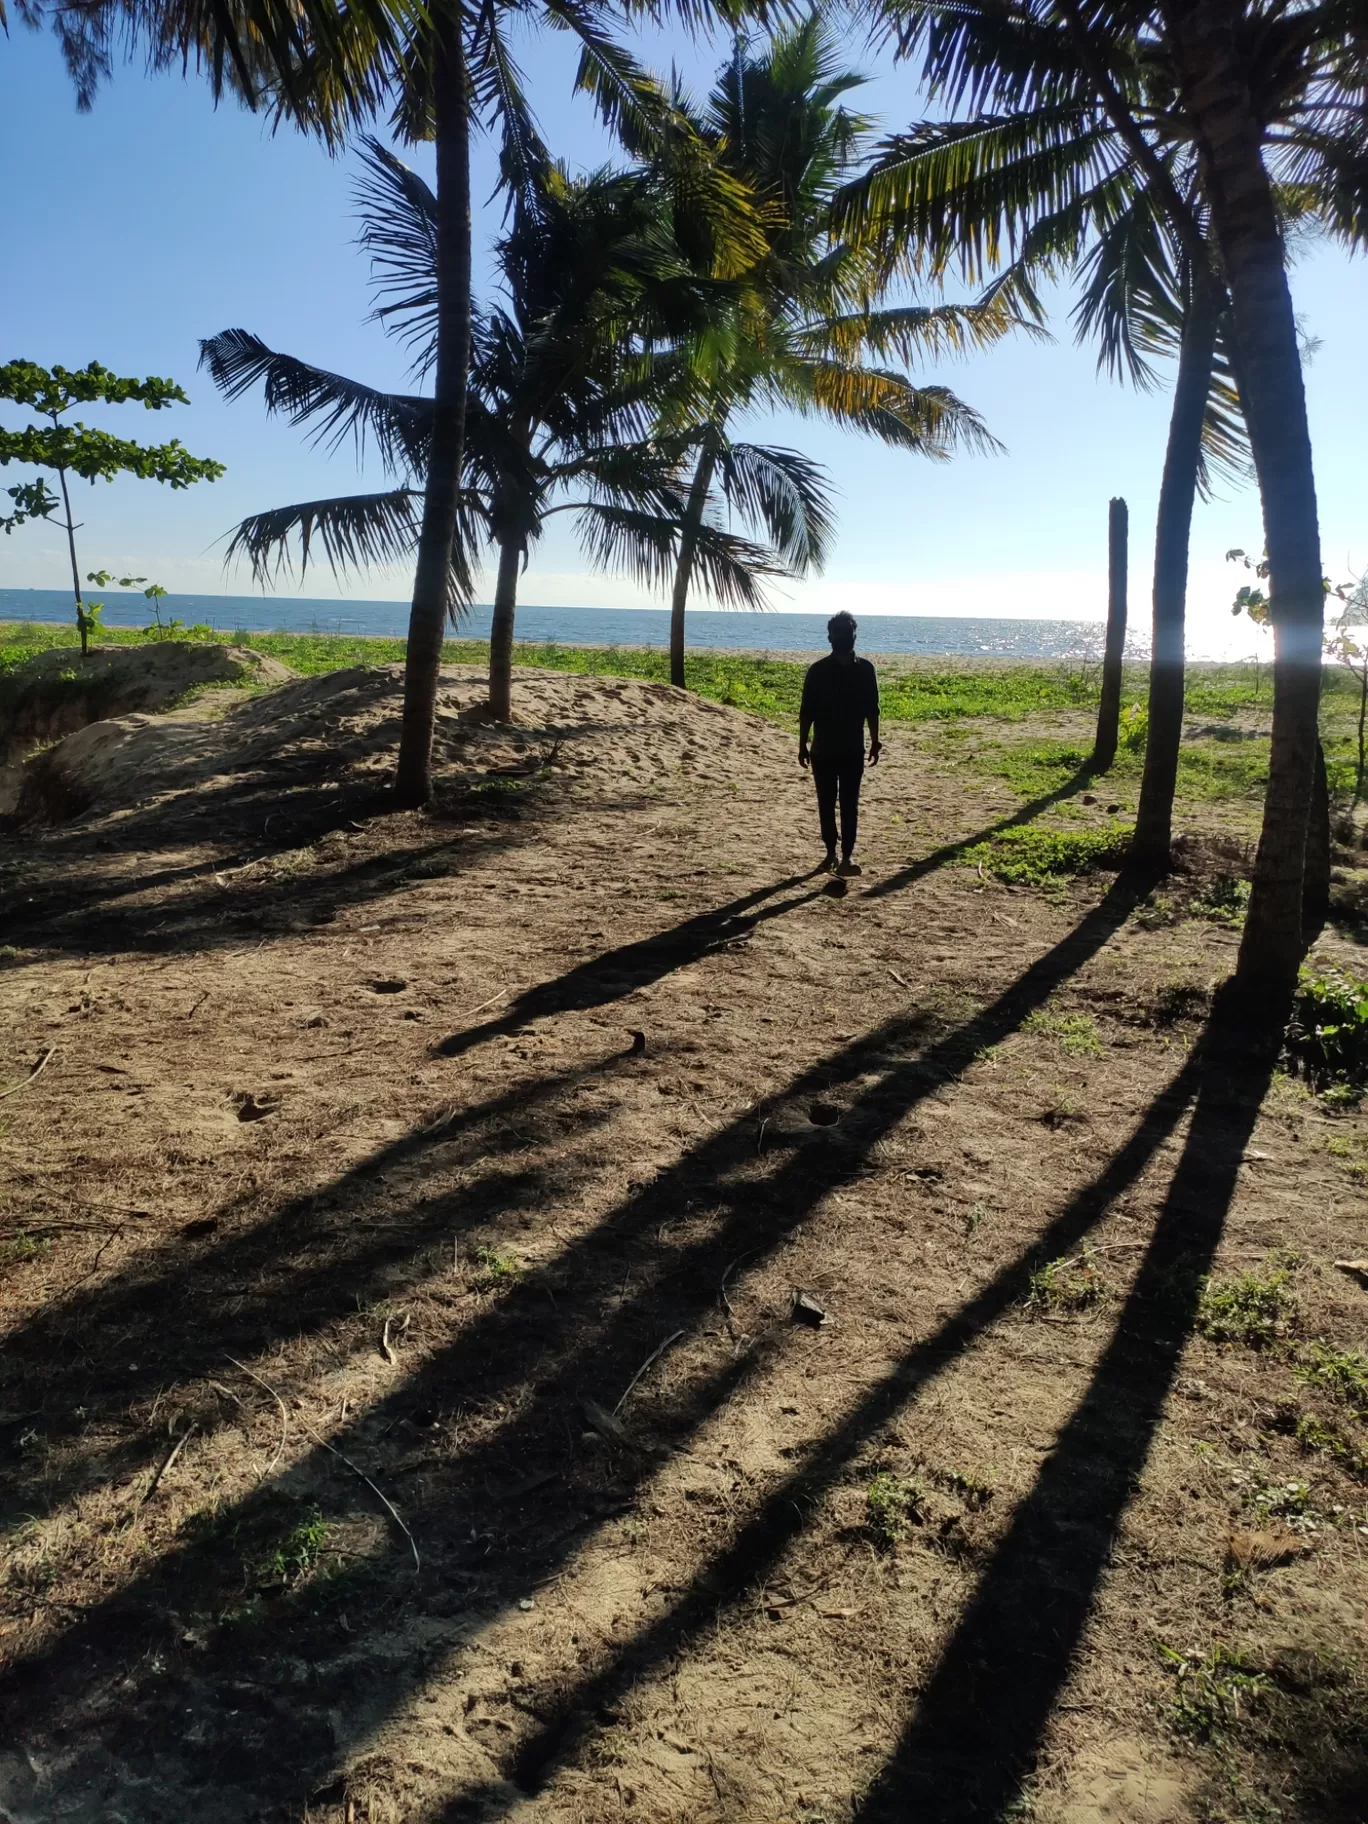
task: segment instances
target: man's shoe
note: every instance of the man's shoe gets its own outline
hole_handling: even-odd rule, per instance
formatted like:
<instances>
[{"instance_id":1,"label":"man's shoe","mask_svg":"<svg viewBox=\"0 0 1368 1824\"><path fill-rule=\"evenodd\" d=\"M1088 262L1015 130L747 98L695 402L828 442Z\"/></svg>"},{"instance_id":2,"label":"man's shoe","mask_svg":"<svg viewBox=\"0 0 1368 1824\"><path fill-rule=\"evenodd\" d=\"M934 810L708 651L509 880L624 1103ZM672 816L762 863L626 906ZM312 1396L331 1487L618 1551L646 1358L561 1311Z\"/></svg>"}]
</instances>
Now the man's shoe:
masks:
<instances>
[{"instance_id":1,"label":"man's shoe","mask_svg":"<svg viewBox=\"0 0 1368 1824\"><path fill-rule=\"evenodd\" d=\"M853 877L862 875L862 867L847 856L840 863L836 870L837 875L841 877Z\"/></svg>"}]
</instances>

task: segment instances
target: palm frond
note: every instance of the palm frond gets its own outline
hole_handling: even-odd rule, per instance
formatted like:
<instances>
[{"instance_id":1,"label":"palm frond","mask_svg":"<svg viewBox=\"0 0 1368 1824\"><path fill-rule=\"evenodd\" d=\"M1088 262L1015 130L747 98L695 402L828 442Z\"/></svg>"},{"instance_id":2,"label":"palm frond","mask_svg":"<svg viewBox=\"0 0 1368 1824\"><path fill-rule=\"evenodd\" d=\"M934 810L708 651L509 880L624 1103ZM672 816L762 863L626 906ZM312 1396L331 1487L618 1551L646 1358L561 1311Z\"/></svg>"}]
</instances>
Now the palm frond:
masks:
<instances>
[{"instance_id":1,"label":"palm frond","mask_svg":"<svg viewBox=\"0 0 1368 1824\"><path fill-rule=\"evenodd\" d=\"M829 360L792 365L774 380L776 399L802 412L816 411L843 424L872 433L888 443L940 461L961 450L979 454L1000 454L1004 448L988 430L980 414L949 389L939 385L918 386L901 372Z\"/></svg>"},{"instance_id":2,"label":"palm frond","mask_svg":"<svg viewBox=\"0 0 1368 1824\"><path fill-rule=\"evenodd\" d=\"M633 158L657 170L671 191L679 242L688 248L697 268L720 276L737 276L765 254L765 241L750 186L725 167L674 95L601 26L601 15L581 0L541 0L547 21L574 36L581 47L575 87L590 98L601 120Z\"/></svg>"},{"instance_id":3,"label":"palm frond","mask_svg":"<svg viewBox=\"0 0 1368 1824\"><path fill-rule=\"evenodd\" d=\"M891 245L907 264L935 273L953 264L973 283L983 283L1020 251L1022 238L1033 224L1076 203L1127 162L1099 110L1070 104L1010 115L983 115L968 120L923 122L884 140L859 178L846 185L834 200L832 216L839 233Z\"/></svg>"},{"instance_id":4,"label":"palm frond","mask_svg":"<svg viewBox=\"0 0 1368 1824\"><path fill-rule=\"evenodd\" d=\"M195 70L208 79L215 101L231 96L317 134L334 148L384 106L396 61L422 21L417 0L357 0L342 7L329 0L150 0L149 4L26 6L20 16L43 14L51 24L76 87L78 108L89 109L99 85L119 58L143 55L149 72Z\"/></svg>"},{"instance_id":5,"label":"palm frond","mask_svg":"<svg viewBox=\"0 0 1368 1824\"><path fill-rule=\"evenodd\" d=\"M387 471L419 477L425 473L432 426L432 400L416 396L381 392L273 350L250 332L231 328L201 342L201 364L227 399L235 400L262 383L267 413L283 415L295 426L314 421L313 440L334 451L350 436L361 459L367 437L372 437Z\"/></svg>"},{"instance_id":6,"label":"palm frond","mask_svg":"<svg viewBox=\"0 0 1368 1824\"><path fill-rule=\"evenodd\" d=\"M866 309L834 313L804 325L794 338L794 347L806 354L831 354L847 360L863 354L878 359L894 358L908 364L918 359L956 357L988 347L1017 331L1048 340L1048 333L1036 318L1038 309L1022 314L1023 296L999 285L978 301L967 304Z\"/></svg>"},{"instance_id":7,"label":"palm frond","mask_svg":"<svg viewBox=\"0 0 1368 1824\"><path fill-rule=\"evenodd\" d=\"M822 567L835 525L826 473L816 464L794 451L743 443L726 443L718 457L718 470L722 491L729 505L752 525L761 526L791 572L802 574Z\"/></svg>"},{"instance_id":8,"label":"palm frond","mask_svg":"<svg viewBox=\"0 0 1368 1824\"><path fill-rule=\"evenodd\" d=\"M767 579L780 580L790 574L769 550L706 521L699 529L694 561L694 577L721 608L765 610L771 605L764 586Z\"/></svg>"},{"instance_id":9,"label":"palm frond","mask_svg":"<svg viewBox=\"0 0 1368 1824\"><path fill-rule=\"evenodd\" d=\"M334 576L411 559L417 543L423 495L412 488L403 488L383 493L332 498L293 504L246 517L234 530L227 547L225 565L249 560L254 582L265 587L281 575L304 577L317 542Z\"/></svg>"},{"instance_id":10,"label":"palm frond","mask_svg":"<svg viewBox=\"0 0 1368 1824\"><path fill-rule=\"evenodd\" d=\"M1219 479L1245 486L1252 477L1253 467L1247 430L1238 391L1218 340L1217 358L1204 414L1198 477L1199 494L1204 501L1213 497Z\"/></svg>"},{"instance_id":11,"label":"palm frond","mask_svg":"<svg viewBox=\"0 0 1368 1824\"><path fill-rule=\"evenodd\" d=\"M282 576L303 578L317 545L335 577L413 560L421 524L423 496L417 489L403 488L384 493L317 500L273 509L243 519L231 534L225 555L225 567L243 560L249 561L254 583L266 588ZM467 498L462 507L449 578L448 611L454 619L469 603L473 589L472 558L482 520L482 504Z\"/></svg>"},{"instance_id":12,"label":"palm frond","mask_svg":"<svg viewBox=\"0 0 1368 1824\"><path fill-rule=\"evenodd\" d=\"M498 123L501 138L500 173L511 203L520 198L525 206L544 185L553 161L527 101L520 70L508 47L499 8L492 0L484 0L477 13L468 62L476 106L487 120Z\"/></svg>"},{"instance_id":13,"label":"palm frond","mask_svg":"<svg viewBox=\"0 0 1368 1824\"><path fill-rule=\"evenodd\" d=\"M357 240L370 259L376 304L371 317L415 349L414 372L420 377L434 362L437 326L437 202L427 183L372 136L362 140L362 173L353 188L361 230Z\"/></svg>"},{"instance_id":14,"label":"palm frond","mask_svg":"<svg viewBox=\"0 0 1368 1824\"><path fill-rule=\"evenodd\" d=\"M597 568L631 575L642 587L664 589L672 580L677 559L682 510L666 513L591 501L579 507L577 523L581 546ZM699 530L695 554L695 573L722 607L759 609L768 605L763 586L765 579L789 574L770 551L706 521Z\"/></svg>"},{"instance_id":15,"label":"palm frond","mask_svg":"<svg viewBox=\"0 0 1368 1824\"><path fill-rule=\"evenodd\" d=\"M1093 335L1099 343L1099 365L1145 389L1155 384L1154 354L1174 355L1181 337L1185 306L1182 275L1186 262L1174 239L1165 212L1149 190L1141 192L1119 219L1104 228L1079 268L1083 291L1072 313L1080 340Z\"/></svg>"}]
</instances>

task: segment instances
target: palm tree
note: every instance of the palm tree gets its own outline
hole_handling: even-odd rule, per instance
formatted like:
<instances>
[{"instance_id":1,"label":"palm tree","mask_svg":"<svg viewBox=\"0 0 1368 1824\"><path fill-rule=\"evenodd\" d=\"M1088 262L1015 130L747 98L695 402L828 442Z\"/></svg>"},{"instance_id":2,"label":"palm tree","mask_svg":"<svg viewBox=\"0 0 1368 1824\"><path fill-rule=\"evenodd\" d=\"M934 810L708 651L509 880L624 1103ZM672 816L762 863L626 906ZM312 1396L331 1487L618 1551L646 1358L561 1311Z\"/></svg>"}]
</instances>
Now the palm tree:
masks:
<instances>
[{"instance_id":1,"label":"palm tree","mask_svg":"<svg viewBox=\"0 0 1368 1824\"><path fill-rule=\"evenodd\" d=\"M888 444L941 460L958 448L997 450L977 413L941 386L919 386L883 360L985 345L1019 325L1005 300L978 306L876 308L883 279L865 249L832 233L831 201L852 168L869 123L843 104L864 79L840 67L832 30L815 14L754 52L739 38L697 126L721 167L755 195L763 236L755 258L733 278L729 320L711 323L689 365L700 386L690 396L694 468L672 591L670 649L672 683L684 686L685 614L702 530L724 507L744 511L755 506L754 479L767 454L730 438L728 422L743 410L785 407L877 435ZM828 528L795 511L783 527L769 526L786 561L796 574L821 565Z\"/></svg>"},{"instance_id":2,"label":"palm tree","mask_svg":"<svg viewBox=\"0 0 1368 1824\"><path fill-rule=\"evenodd\" d=\"M514 186L532 177L545 157L505 35L510 15L572 33L582 46L578 85L593 97L603 118L642 145L669 140L689 168L698 207L710 216L717 238L746 243L749 206L735 186L714 181L712 164L654 81L605 33L591 0L289 0L96 0L77 8L53 0L47 11L60 35L83 101L112 66L113 51L145 49L153 67L195 66L207 73L216 97L229 92L336 142L349 126L372 116L385 96L393 97L395 129L408 141L431 140L436 155L434 419L426 470L406 656L404 709L395 785L399 803L413 807L427 800L441 652L452 597L453 551L460 524L465 406L472 331L470 312L471 237L469 135L478 120L501 128L503 177ZM680 13L692 25L730 0L677 0ZM45 0L26 0L26 13L43 16Z\"/></svg>"},{"instance_id":3,"label":"palm tree","mask_svg":"<svg viewBox=\"0 0 1368 1824\"><path fill-rule=\"evenodd\" d=\"M1099 342L1099 365L1147 390L1159 383L1155 360L1176 358L1177 374L1156 524L1152 651L1144 773L1131 860L1146 869L1167 868L1183 713L1185 597L1194 499L1209 492L1212 471L1247 474L1247 442L1220 330L1225 299L1212 257L1199 268L1167 220L1167 202L1108 125L1081 103L1051 103L1019 113L979 114L969 121L928 122L891 137L839 201L840 216L886 238L908 241L934 273L953 264L970 280L1019 297L1023 307L1035 309L1041 280L1075 274L1082 288L1072 314L1080 341L1092 335ZM1166 166L1207 239L1210 235L1191 157L1180 148Z\"/></svg>"},{"instance_id":4,"label":"palm tree","mask_svg":"<svg viewBox=\"0 0 1368 1824\"><path fill-rule=\"evenodd\" d=\"M604 567L628 567L644 582L661 584L673 563L684 508L677 447L651 434L661 384L650 332L693 320L702 302L669 234L667 200L650 174L601 172L576 181L552 164L518 195L512 226L496 249L505 302L475 316L462 489L447 593L462 604L470 600L475 552L484 543L498 554L490 659L489 712L500 721L511 715L511 662L518 576L548 517L573 511L590 558ZM409 555L421 536L422 481L431 456L436 409L431 397L382 393L274 351L246 331L229 329L202 344L202 363L230 399L263 384L267 410L284 414L329 445L370 437L395 486L380 493L298 503L254 515L236 527L227 555L247 557L262 581L296 556L304 568L316 543L336 572ZM419 372L430 368L436 337L432 250L437 200L421 179L375 141L369 141L362 187L362 242L372 254L382 323L411 343ZM699 554L711 586L725 599L754 603L763 577L783 570L774 554L720 528L707 527ZM773 469L816 516L825 507L819 484L803 459L772 451Z\"/></svg>"},{"instance_id":5,"label":"palm tree","mask_svg":"<svg viewBox=\"0 0 1368 1824\"><path fill-rule=\"evenodd\" d=\"M1290 9L1277 0L1176 0L1166 9L1119 0L960 0L951 13L922 0L903 1L888 17L906 55L919 54L932 92L972 114L1019 115L1053 107L1063 116L1082 110L1096 133L1114 134L1164 204L1167 226L1200 273L1210 267L1210 248L1170 166L1179 148L1194 157L1230 309L1229 351L1238 381L1263 507L1275 606L1275 690L1269 788L1237 977L1266 1007L1291 990L1302 951L1302 899L1315 768L1323 606L1314 483L1296 328L1287 281L1275 182L1313 185L1340 228L1362 229L1368 197L1359 127L1368 88L1368 54L1352 8L1332 0Z\"/></svg>"}]
</instances>

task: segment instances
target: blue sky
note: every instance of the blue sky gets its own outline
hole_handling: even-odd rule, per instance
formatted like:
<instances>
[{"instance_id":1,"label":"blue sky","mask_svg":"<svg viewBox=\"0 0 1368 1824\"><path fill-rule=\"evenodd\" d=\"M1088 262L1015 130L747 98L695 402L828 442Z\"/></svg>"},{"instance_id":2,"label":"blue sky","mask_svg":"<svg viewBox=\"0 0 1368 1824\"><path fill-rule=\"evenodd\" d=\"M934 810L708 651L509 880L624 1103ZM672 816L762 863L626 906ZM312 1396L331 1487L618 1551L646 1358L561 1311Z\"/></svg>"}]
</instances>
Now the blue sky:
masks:
<instances>
[{"instance_id":1,"label":"blue sky","mask_svg":"<svg viewBox=\"0 0 1368 1824\"><path fill-rule=\"evenodd\" d=\"M228 465L223 480L178 494L133 480L80 489L82 568L134 569L184 592L246 593L247 575L223 572L221 537L246 512L360 486L349 452L327 458L248 400L226 406L196 369L199 338L231 325L250 328L276 347L376 383L402 383L403 353L368 322L367 271L353 244L352 162L227 104L215 111L202 84L120 69L87 116L79 115L53 42L15 27L0 43L0 147L6 172L0 357L79 365L94 358L122 373L171 375L187 388L193 405L153 416L136 407L89 411L88 421L156 442L170 435ZM768 419L757 434L802 449L828 466L839 502L840 534L825 574L777 593L774 605L819 611L1082 615L1093 619L1104 606L1106 500L1124 494L1132 512L1132 616L1147 617L1153 517L1169 405L1165 394L1138 395L1097 374L1092 352L1074 346L1061 297L1049 345L1020 340L925 375L948 382L979 409L1009 454L933 465L814 423ZM1368 568L1368 364L1364 358L1368 266L1323 245L1304 253L1292 275L1298 312L1320 346L1307 370L1326 567L1336 577ZM1196 519L1190 617L1202 644L1230 636L1228 606L1236 580L1223 551L1260 543L1257 495L1230 487ZM572 96L573 48L555 36L526 40L523 65L546 138L572 164L597 164L610 152L583 99ZM536 550L521 595L541 604L659 605L626 580L591 573L563 520ZM0 587L63 587L68 573L57 534L32 523L0 542ZM898 126L921 112L913 79L852 45L851 62L874 72L861 103L883 123ZM405 597L410 578L380 571L339 585L325 567L281 589L309 596ZM659 66L673 59L700 89L726 48L660 39L645 52ZM492 191L490 147L477 148L476 198ZM477 239L487 247L500 223L497 203L477 215ZM421 147L404 155L430 176L430 153ZM14 426L23 416L2 404L0 421Z\"/></svg>"}]
</instances>

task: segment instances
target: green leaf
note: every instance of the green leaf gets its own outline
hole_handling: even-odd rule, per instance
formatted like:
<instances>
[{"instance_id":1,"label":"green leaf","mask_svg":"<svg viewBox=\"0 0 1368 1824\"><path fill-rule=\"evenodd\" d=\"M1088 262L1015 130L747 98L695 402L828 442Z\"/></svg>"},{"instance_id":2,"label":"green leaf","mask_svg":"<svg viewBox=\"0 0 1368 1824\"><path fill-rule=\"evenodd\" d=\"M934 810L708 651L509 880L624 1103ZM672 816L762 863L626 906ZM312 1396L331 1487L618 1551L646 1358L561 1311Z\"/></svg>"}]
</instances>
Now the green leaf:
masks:
<instances>
[{"instance_id":1,"label":"green leaf","mask_svg":"<svg viewBox=\"0 0 1368 1824\"><path fill-rule=\"evenodd\" d=\"M194 457L176 440L160 446L144 446L77 423L46 428L31 426L22 431L0 430L0 467L12 461L69 471L88 481L111 480L121 472L157 481L181 490L200 480L217 480L226 470L216 461Z\"/></svg>"}]
</instances>

